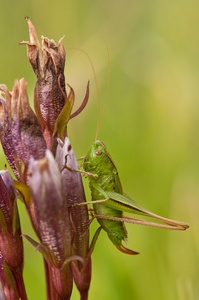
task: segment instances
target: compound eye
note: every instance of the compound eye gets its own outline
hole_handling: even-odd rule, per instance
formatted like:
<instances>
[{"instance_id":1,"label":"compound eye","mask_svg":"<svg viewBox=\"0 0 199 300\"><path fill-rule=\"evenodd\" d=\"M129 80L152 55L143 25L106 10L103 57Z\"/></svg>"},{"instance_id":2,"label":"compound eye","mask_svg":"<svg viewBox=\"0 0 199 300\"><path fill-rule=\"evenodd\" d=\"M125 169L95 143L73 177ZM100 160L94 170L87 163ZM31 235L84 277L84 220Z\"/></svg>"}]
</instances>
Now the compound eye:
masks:
<instances>
[{"instance_id":1,"label":"compound eye","mask_svg":"<svg viewBox=\"0 0 199 300\"><path fill-rule=\"evenodd\" d=\"M95 153L98 157L99 156L102 154L102 150L98 149L95 151Z\"/></svg>"}]
</instances>

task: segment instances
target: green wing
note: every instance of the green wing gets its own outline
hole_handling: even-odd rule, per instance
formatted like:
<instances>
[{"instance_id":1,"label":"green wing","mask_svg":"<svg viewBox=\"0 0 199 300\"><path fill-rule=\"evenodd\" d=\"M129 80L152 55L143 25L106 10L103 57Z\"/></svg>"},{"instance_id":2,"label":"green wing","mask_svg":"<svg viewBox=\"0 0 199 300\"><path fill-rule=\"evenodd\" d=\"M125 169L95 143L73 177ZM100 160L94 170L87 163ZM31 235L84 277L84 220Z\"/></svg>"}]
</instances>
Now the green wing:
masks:
<instances>
[{"instance_id":1,"label":"green wing","mask_svg":"<svg viewBox=\"0 0 199 300\"><path fill-rule=\"evenodd\" d=\"M132 213L136 213L141 214L148 215L148 213L145 209L140 206L133 200L129 197L125 195L123 195L113 191L104 191L104 194L105 192L107 198L109 198L111 203L110 205L117 209L128 212Z\"/></svg>"}]
</instances>

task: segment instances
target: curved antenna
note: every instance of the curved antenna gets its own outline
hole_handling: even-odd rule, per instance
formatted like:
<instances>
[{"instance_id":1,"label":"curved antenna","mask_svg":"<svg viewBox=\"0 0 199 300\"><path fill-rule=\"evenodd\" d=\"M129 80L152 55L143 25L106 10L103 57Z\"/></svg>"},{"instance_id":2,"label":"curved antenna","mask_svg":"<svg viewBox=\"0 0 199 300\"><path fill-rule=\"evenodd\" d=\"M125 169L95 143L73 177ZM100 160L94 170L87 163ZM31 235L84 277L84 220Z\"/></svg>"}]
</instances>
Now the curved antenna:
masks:
<instances>
[{"instance_id":1,"label":"curved antenna","mask_svg":"<svg viewBox=\"0 0 199 300\"><path fill-rule=\"evenodd\" d=\"M97 93L98 105L98 113L96 130L95 139L96 140L99 134L103 121L107 108L108 99L109 95L110 81L110 54L109 50L108 45L105 38L101 33L100 35L101 37L105 43L108 56L108 76L106 92L105 100L105 104L103 110L103 114L101 114L101 103L99 89L98 83L94 67L93 63L90 57L86 51L80 48L74 47L68 47L65 49L76 50L74 51L79 51L85 54L89 61L91 66L94 78ZM76 112L72 114L71 117L72 118L77 115ZM84 106L84 102L83 100L83 104Z\"/></svg>"},{"instance_id":2,"label":"curved antenna","mask_svg":"<svg viewBox=\"0 0 199 300\"><path fill-rule=\"evenodd\" d=\"M72 50L79 51L85 54L88 59L91 66L94 78L97 94L98 104L98 112L97 123L97 127L95 139L96 139L96 137L99 131L98 129L99 125L101 122L100 123L101 116L100 97L99 88L97 79L93 63L90 57L86 51L80 48L74 47L67 47L66 49ZM73 113L72 116L73 118Z\"/></svg>"},{"instance_id":3,"label":"curved antenna","mask_svg":"<svg viewBox=\"0 0 199 300\"><path fill-rule=\"evenodd\" d=\"M110 72L111 68L110 65L111 67L110 58L110 53L107 42L103 34L100 33L100 35L104 42L106 47L107 53L108 62L108 66L107 83L105 99L105 102L102 115L101 120L99 120L99 122L96 133L95 140L96 140L102 125L107 109L108 100L109 96L110 82ZM100 107L100 104L99 105Z\"/></svg>"}]
</instances>

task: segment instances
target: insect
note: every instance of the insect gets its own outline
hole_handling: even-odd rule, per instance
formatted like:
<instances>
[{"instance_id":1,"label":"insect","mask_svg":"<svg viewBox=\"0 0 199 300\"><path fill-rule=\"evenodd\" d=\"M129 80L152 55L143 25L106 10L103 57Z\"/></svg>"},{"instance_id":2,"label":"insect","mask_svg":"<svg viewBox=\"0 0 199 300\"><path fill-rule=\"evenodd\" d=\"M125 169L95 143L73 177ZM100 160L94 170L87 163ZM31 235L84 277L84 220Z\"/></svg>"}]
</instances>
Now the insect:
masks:
<instances>
[{"instance_id":1,"label":"insect","mask_svg":"<svg viewBox=\"0 0 199 300\"><path fill-rule=\"evenodd\" d=\"M122 241L127 239L127 232L125 228L124 222L127 222L136 224L140 224L176 230L186 230L189 226L188 224L168 219L155 214L142 207L129 197L124 194L117 169L105 145L99 140L95 140L87 154L84 160L83 165L84 171L95 176L89 175L88 177L94 211L94 215L102 227L107 233L110 239L119 250L128 254L138 254L138 252L133 251L123 246ZM136 218L126 217L123 216L123 212L127 212L137 214L154 218L166 224L164 224L141 220Z\"/></svg>"},{"instance_id":2,"label":"insect","mask_svg":"<svg viewBox=\"0 0 199 300\"><path fill-rule=\"evenodd\" d=\"M172 220L162 217L151 212L140 206L133 200L124 194L117 169L105 145L96 138L83 161L84 174L87 174L91 195L92 201L90 202L78 204L79 205L85 205L92 204L94 211L93 217L97 218L98 221L102 228L107 232L108 236L115 246L122 252L133 255L138 254L138 252L128 249L121 243L127 239L127 231L124 222L126 222L176 230L185 230L190 226L185 223ZM123 212L128 212L154 218L162 222L162 223L151 222L131 217L127 217L123 216ZM100 100L98 95L98 123L96 137L98 136L99 129L102 123L100 116ZM97 86L97 81L95 76L96 88ZM110 80L108 77L108 84Z\"/></svg>"}]
</instances>

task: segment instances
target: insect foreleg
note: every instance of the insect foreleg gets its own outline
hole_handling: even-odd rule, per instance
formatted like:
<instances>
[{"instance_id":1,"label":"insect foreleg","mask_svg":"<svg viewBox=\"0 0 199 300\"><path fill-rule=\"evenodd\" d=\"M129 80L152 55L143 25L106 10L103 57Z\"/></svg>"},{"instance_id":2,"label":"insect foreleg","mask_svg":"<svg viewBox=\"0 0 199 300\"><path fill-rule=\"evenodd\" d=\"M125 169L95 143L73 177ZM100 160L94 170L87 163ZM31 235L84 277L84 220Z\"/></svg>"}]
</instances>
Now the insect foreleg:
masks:
<instances>
[{"instance_id":1,"label":"insect foreleg","mask_svg":"<svg viewBox=\"0 0 199 300\"><path fill-rule=\"evenodd\" d=\"M71 171L80 173L86 176L90 176L94 178L96 178L99 176L96 174L92 174L92 173L77 169L72 168L67 165L67 156L69 155L68 153L65 157L65 163L62 168L61 171L61 172L65 169L67 169Z\"/></svg>"}]
</instances>

